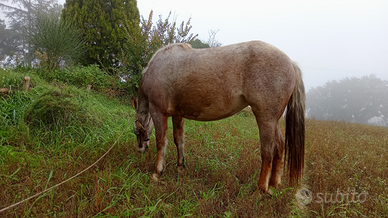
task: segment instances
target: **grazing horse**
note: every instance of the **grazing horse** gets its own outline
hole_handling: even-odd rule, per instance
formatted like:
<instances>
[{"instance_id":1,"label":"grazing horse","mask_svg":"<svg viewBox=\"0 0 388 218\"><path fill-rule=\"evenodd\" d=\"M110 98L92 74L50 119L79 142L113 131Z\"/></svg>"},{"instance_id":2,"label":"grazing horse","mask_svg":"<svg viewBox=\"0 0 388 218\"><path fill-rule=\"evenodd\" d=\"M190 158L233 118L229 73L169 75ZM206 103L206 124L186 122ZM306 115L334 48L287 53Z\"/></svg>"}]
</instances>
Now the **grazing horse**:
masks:
<instances>
[{"instance_id":1,"label":"grazing horse","mask_svg":"<svg viewBox=\"0 0 388 218\"><path fill-rule=\"evenodd\" d=\"M280 184L286 158L290 185L296 185L303 175L304 161L305 130L304 125L305 92L300 69L284 52L269 44L258 40L220 47L204 49L194 49L188 44L171 44L162 48L156 52L143 72L138 91L138 100L134 99L134 104L136 111L134 129L138 142L138 149L141 153L148 147L150 135L154 124L157 150L156 172L151 177L158 181L165 170L165 159L167 139L166 134L168 126L167 121L168 117L172 117L174 142L177 146L178 156L177 164L179 169L185 168L184 145L184 118L201 121L212 121L222 119L233 115L249 105L252 109L258 125L261 145L262 167L258 187L261 193L268 192L268 187L276 187ZM278 122L287 106L285 139L284 141Z\"/></svg>"}]
</instances>

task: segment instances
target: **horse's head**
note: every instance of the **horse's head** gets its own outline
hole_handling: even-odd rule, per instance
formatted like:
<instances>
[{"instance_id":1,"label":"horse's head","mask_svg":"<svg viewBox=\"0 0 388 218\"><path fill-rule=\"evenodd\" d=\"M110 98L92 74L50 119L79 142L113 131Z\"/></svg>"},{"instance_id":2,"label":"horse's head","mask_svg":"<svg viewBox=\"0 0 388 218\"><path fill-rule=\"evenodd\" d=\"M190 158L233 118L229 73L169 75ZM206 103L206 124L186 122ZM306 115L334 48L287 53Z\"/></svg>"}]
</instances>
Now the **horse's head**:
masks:
<instances>
[{"instance_id":1,"label":"horse's head","mask_svg":"<svg viewBox=\"0 0 388 218\"><path fill-rule=\"evenodd\" d=\"M134 100L134 105L136 110L134 128L134 132L137 137L138 145L138 151L142 153L144 152L147 147L148 149L150 137L151 133L152 135L153 126L153 122L151 117L149 113L142 113L144 112L138 110L136 100Z\"/></svg>"}]
</instances>

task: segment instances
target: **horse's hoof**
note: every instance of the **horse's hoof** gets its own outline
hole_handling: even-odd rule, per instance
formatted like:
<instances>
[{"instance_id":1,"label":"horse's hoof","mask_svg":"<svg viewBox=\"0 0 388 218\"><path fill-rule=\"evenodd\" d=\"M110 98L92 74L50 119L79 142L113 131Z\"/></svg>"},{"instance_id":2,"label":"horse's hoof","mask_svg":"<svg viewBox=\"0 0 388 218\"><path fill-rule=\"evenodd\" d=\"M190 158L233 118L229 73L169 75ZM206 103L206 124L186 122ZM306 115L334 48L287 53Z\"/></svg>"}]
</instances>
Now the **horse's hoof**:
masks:
<instances>
[{"instance_id":1,"label":"horse's hoof","mask_svg":"<svg viewBox=\"0 0 388 218\"><path fill-rule=\"evenodd\" d=\"M267 192L265 193L271 196L273 196L273 190L269 188Z\"/></svg>"},{"instance_id":2,"label":"horse's hoof","mask_svg":"<svg viewBox=\"0 0 388 218\"><path fill-rule=\"evenodd\" d=\"M155 182L159 182L160 180L159 175L157 173L153 173L153 176L152 174L151 179Z\"/></svg>"},{"instance_id":3,"label":"horse's hoof","mask_svg":"<svg viewBox=\"0 0 388 218\"><path fill-rule=\"evenodd\" d=\"M262 197L266 195L269 196L273 196L273 190L269 188L267 189L269 190L265 191L259 188L257 188L255 192L251 195L255 198Z\"/></svg>"},{"instance_id":4,"label":"horse's hoof","mask_svg":"<svg viewBox=\"0 0 388 218\"><path fill-rule=\"evenodd\" d=\"M179 166L177 167L178 173L178 174L182 176L186 175L187 172L184 166Z\"/></svg>"},{"instance_id":5,"label":"horse's hoof","mask_svg":"<svg viewBox=\"0 0 388 218\"><path fill-rule=\"evenodd\" d=\"M252 197L254 199L260 199L262 195L260 190L258 188L257 190L253 192Z\"/></svg>"},{"instance_id":6,"label":"horse's hoof","mask_svg":"<svg viewBox=\"0 0 388 218\"><path fill-rule=\"evenodd\" d=\"M152 174L154 175L151 176L151 180L156 183L163 185L166 185L166 182L162 181L162 179L160 179L160 177L156 172Z\"/></svg>"}]
</instances>

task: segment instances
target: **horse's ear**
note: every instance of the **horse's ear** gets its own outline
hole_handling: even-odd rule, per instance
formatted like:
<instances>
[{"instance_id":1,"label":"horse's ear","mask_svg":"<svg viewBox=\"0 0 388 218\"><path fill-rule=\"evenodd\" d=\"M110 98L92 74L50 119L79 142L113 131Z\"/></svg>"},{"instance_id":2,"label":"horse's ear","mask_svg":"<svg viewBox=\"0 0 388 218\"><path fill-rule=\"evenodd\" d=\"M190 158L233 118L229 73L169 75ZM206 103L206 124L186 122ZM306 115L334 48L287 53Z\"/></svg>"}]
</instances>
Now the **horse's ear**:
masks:
<instances>
[{"instance_id":1,"label":"horse's ear","mask_svg":"<svg viewBox=\"0 0 388 218\"><path fill-rule=\"evenodd\" d=\"M136 111L137 109L137 101L135 97L133 100L133 104Z\"/></svg>"}]
</instances>

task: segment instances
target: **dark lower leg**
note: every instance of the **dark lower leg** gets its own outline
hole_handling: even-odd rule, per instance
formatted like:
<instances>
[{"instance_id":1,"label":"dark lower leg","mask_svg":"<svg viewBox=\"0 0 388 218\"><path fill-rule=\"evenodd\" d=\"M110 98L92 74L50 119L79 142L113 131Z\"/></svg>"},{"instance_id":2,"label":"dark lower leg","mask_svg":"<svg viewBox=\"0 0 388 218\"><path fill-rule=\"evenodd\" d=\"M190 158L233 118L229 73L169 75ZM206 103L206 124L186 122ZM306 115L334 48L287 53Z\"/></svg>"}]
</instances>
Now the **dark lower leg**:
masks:
<instances>
[{"instance_id":1,"label":"dark lower leg","mask_svg":"<svg viewBox=\"0 0 388 218\"><path fill-rule=\"evenodd\" d=\"M273 161L271 176L269 184L270 187L274 187L275 188L281 183L281 179L284 169L284 158L285 146L282 134L281 133L279 126L277 126L276 133L276 144L275 153Z\"/></svg>"},{"instance_id":2,"label":"dark lower leg","mask_svg":"<svg viewBox=\"0 0 388 218\"><path fill-rule=\"evenodd\" d=\"M185 167L184 148L184 119L181 117L174 117L172 118L173 122L173 128L174 142L177 148L178 158L177 163L178 167Z\"/></svg>"}]
</instances>

